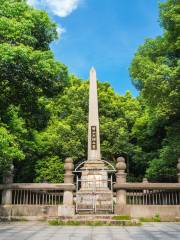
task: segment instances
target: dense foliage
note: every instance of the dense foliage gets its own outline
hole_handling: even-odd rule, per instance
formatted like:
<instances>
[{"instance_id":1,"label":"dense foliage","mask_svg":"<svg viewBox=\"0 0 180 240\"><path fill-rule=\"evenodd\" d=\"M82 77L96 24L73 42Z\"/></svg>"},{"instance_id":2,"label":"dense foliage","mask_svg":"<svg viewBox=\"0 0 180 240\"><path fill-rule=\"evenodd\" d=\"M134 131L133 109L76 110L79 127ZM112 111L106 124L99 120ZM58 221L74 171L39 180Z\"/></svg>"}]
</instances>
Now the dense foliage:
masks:
<instances>
[{"instance_id":1,"label":"dense foliage","mask_svg":"<svg viewBox=\"0 0 180 240\"><path fill-rule=\"evenodd\" d=\"M20 182L44 181L51 182L63 182L63 165L65 157L73 157L75 163L86 159L87 151L88 91L89 83L69 74L66 66L54 60L54 56L49 47L50 43L57 38L56 24L52 22L44 11L37 10L29 6L25 0L0 0L0 141L0 177L7 172L13 162L15 169L15 181ZM180 10L180 4L175 0L169 0L161 5L160 12L161 25L165 30L163 36L154 39L149 39L140 47L133 60L130 69L133 82L140 92L140 96L134 99L128 91L123 97L115 93L108 83L98 83L99 108L100 118L101 149L103 158L115 164L116 157L121 154L125 156L127 161L129 181L141 181L145 175L152 181L175 181L176 175L176 165L177 159L180 155L180 138L179 111L180 107L179 90L179 84L180 20L179 16Z\"/></svg>"},{"instance_id":2,"label":"dense foliage","mask_svg":"<svg viewBox=\"0 0 180 240\"><path fill-rule=\"evenodd\" d=\"M180 2L177 0L168 0L168 1L160 5L160 18L161 24L164 29L164 33L162 36L155 39L149 39L140 47L133 60L130 70L133 81L140 91L140 96L145 106L146 118L142 117L138 125L139 130L140 129L144 128L143 137L141 133L137 139L148 154L151 153L147 159L149 163L146 173L149 178L153 180L175 180L176 176L176 165L177 159L180 155L180 92ZM142 141L142 136L146 141L146 147L143 142ZM151 145L151 141L153 140L152 148Z\"/></svg>"},{"instance_id":3,"label":"dense foliage","mask_svg":"<svg viewBox=\"0 0 180 240\"><path fill-rule=\"evenodd\" d=\"M53 54L49 49L49 45L53 40L57 38L56 26L49 18L47 14L43 11L36 10L32 8L22 0L0 0L0 89L0 174L6 171L12 163L18 164L19 160L29 161L29 167L26 169L21 169L19 176L23 175L33 181L32 171L28 171L33 168L33 160L36 158L35 153L36 148L34 139L35 131L43 129L47 124L50 114L46 111L44 102L40 100L44 97L51 98L63 90L63 87L67 85L68 79L67 68L62 64L54 60Z\"/></svg>"}]
</instances>

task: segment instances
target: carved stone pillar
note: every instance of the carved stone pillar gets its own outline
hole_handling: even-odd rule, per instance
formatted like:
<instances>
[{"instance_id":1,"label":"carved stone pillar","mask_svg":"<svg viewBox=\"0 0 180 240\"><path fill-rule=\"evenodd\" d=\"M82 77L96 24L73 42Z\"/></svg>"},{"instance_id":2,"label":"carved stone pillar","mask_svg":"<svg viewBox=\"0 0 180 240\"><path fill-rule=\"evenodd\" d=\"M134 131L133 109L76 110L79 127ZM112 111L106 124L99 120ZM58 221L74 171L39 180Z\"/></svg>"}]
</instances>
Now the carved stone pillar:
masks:
<instances>
[{"instance_id":1,"label":"carved stone pillar","mask_svg":"<svg viewBox=\"0 0 180 240\"><path fill-rule=\"evenodd\" d=\"M126 167L125 159L123 157L119 157L117 160L116 169L117 169L116 178L116 184L123 183L127 182L126 181L126 178L127 174L125 173ZM126 190L122 189L118 189L116 195L117 193L116 198L115 213L120 213L120 212L126 204Z\"/></svg>"},{"instance_id":2,"label":"carved stone pillar","mask_svg":"<svg viewBox=\"0 0 180 240\"><path fill-rule=\"evenodd\" d=\"M2 191L2 204L4 205L8 205L12 204L12 190L10 189L6 189ZM9 184L13 183L13 181L14 173L13 175L14 168L13 164L12 164L9 170L3 177L3 184Z\"/></svg>"},{"instance_id":3,"label":"carved stone pillar","mask_svg":"<svg viewBox=\"0 0 180 240\"><path fill-rule=\"evenodd\" d=\"M71 158L67 158L65 161L64 170L65 168L64 183L67 184L73 184L74 176L74 174L72 173L74 169L73 159ZM73 192L68 190L69 191L64 191L64 195L63 202L64 205L73 205Z\"/></svg>"},{"instance_id":4,"label":"carved stone pillar","mask_svg":"<svg viewBox=\"0 0 180 240\"><path fill-rule=\"evenodd\" d=\"M180 183L180 157L178 160L177 168L178 174L177 175L178 179L178 183Z\"/></svg>"},{"instance_id":5,"label":"carved stone pillar","mask_svg":"<svg viewBox=\"0 0 180 240\"><path fill-rule=\"evenodd\" d=\"M72 173L74 169L73 159L71 158L67 158L65 161L64 170L65 168L64 183L67 184L67 191L66 189L64 190L63 201L63 205L60 205L58 208L58 216L63 217L73 217L75 213L75 208L73 202L73 191L74 190L69 190L72 184L72 189L73 189L74 184L73 179L74 181L74 174Z\"/></svg>"}]
</instances>

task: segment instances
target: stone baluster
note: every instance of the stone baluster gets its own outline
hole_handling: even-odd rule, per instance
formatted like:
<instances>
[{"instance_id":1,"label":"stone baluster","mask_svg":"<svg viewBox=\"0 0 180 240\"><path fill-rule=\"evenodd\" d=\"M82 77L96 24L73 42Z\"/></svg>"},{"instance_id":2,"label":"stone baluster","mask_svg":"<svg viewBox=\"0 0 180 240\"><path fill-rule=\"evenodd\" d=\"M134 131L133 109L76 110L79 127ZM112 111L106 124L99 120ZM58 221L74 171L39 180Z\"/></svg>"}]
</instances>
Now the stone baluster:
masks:
<instances>
[{"instance_id":1,"label":"stone baluster","mask_svg":"<svg viewBox=\"0 0 180 240\"><path fill-rule=\"evenodd\" d=\"M177 175L178 179L178 183L180 183L180 157L178 160L177 168L178 174Z\"/></svg>"},{"instance_id":2,"label":"stone baluster","mask_svg":"<svg viewBox=\"0 0 180 240\"><path fill-rule=\"evenodd\" d=\"M127 175L125 171L126 169L126 165L124 157L118 157L117 159L116 170L117 168L116 179L116 184L125 183L126 181L126 177ZM120 209L122 209L125 204L126 206L126 190L122 189L118 189L117 191L116 200L115 212L118 213L119 213Z\"/></svg>"},{"instance_id":3,"label":"stone baluster","mask_svg":"<svg viewBox=\"0 0 180 240\"><path fill-rule=\"evenodd\" d=\"M10 189L6 189L2 191L2 204L4 205L8 205L12 204L12 190ZM13 164L12 164L8 172L6 172L6 173L3 177L3 184L9 184L13 183L13 178L14 176L13 171L14 173L14 168Z\"/></svg>"}]
</instances>

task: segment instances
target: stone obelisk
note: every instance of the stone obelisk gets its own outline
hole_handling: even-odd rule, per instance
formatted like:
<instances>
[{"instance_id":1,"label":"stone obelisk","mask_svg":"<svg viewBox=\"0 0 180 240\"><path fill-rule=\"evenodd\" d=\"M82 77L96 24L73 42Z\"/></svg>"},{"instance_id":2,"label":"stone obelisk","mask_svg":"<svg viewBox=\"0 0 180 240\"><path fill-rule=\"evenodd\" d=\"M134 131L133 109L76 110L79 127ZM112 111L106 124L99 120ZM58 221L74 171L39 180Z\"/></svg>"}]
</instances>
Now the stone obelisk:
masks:
<instances>
[{"instance_id":1,"label":"stone obelisk","mask_svg":"<svg viewBox=\"0 0 180 240\"><path fill-rule=\"evenodd\" d=\"M92 161L101 160L100 145L99 123L98 104L97 87L96 72L94 67L92 67L90 71L90 76L89 95L89 112L88 131L88 161Z\"/></svg>"},{"instance_id":2,"label":"stone obelisk","mask_svg":"<svg viewBox=\"0 0 180 240\"><path fill-rule=\"evenodd\" d=\"M89 109L88 130L88 155L87 160L82 169L84 170L88 170L88 174L87 172L82 174L82 177L85 179L102 179L104 174L101 173L100 170L105 170L106 168L103 161L101 160L100 141L99 117L98 108L98 101L97 86L96 71L94 67L92 67L90 71L89 88ZM106 172L105 175L107 175Z\"/></svg>"},{"instance_id":3,"label":"stone obelisk","mask_svg":"<svg viewBox=\"0 0 180 240\"><path fill-rule=\"evenodd\" d=\"M88 210L100 209L98 210L107 209L111 209L112 201L112 193L108 187L108 175L107 168L101 158L100 143L99 115L98 110L98 100L97 87L96 72L93 66L90 71L89 96L89 110L88 133L88 156L86 161L81 169L81 187L76 196L77 198L76 203L77 209L82 210Z\"/></svg>"}]
</instances>

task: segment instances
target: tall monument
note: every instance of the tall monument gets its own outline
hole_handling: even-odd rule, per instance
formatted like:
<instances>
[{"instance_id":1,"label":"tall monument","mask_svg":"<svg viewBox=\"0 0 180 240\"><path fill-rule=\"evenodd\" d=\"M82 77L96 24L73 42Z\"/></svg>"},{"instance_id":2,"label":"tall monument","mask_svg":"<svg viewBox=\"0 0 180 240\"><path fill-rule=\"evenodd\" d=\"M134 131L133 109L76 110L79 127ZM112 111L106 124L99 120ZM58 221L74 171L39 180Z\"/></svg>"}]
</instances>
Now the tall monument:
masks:
<instances>
[{"instance_id":1,"label":"tall monument","mask_svg":"<svg viewBox=\"0 0 180 240\"><path fill-rule=\"evenodd\" d=\"M88 132L88 159L89 161L94 160L101 160L100 145L99 123L98 104L97 87L96 72L93 66L90 71L90 76L89 95L89 113Z\"/></svg>"},{"instance_id":2,"label":"tall monument","mask_svg":"<svg viewBox=\"0 0 180 240\"><path fill-rule=\"evenodd\" d=\"M100 142L100 135L99 122L98 101L97 86L96 71L94 67L92 67L90 71L89 88L89 108L88 129L88 152L87 161L84 166L87 169L92 169L91 174L89 171L89 175L93 175L93 178L97 178L97 174L99 177L99 170L104 170L105 168L104 163L101 159Z\"/></svg>"},{"instance_id":3,"label":"tall monument","mask_svg":"<svg viewBox=\"0 0 180 240\"><path fill-rule=\"evenodd\" d=\"M87 160L81 168L81 187L77 193L76 202L76 210L88 210L99 209L99 211L105 210L110 211L112 208L112 193L108 187L108 170L101 158L100 143L99 117L98 108L97 82L96 77L96 70L92 67L90 71L89 90L89 108L88 131L88 153Z\"/></svg>"}]
</instances>

